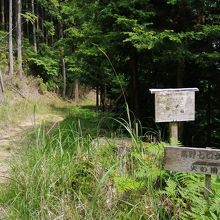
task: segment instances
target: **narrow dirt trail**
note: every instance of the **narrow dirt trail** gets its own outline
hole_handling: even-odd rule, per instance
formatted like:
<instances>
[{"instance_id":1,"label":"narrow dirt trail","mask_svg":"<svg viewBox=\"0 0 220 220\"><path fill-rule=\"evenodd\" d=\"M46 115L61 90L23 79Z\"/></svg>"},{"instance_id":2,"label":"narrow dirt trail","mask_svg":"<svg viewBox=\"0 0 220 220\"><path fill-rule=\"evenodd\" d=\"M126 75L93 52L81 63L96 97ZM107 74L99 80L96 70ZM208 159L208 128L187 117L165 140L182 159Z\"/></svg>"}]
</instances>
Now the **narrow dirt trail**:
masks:
<instances>
[{"instance_id":1,"label":"narrow dirt trail","mask_svg":"<svg viewBox=\"0 0 220 220\"><path fill-rule=\"evenodd\" d=\"M10 167L9 164L10 160L14 159L16 158L16 154L18 150L19 149L26 146L20 146L22 142L22 141L25 137L25 134L33 129L34 127L35 126L40 125L44 120L46 123L50 123L55 124L63 120L64 118L63 116L55 113L52 113L48 114L42 114L36 115L35 120L34 117L29 117L27 118L18 125L13 127L10 127L4 130L0 130L0 184L2 184L6 182L9 176L9 171Z\"/></svg>"}]
</instances>

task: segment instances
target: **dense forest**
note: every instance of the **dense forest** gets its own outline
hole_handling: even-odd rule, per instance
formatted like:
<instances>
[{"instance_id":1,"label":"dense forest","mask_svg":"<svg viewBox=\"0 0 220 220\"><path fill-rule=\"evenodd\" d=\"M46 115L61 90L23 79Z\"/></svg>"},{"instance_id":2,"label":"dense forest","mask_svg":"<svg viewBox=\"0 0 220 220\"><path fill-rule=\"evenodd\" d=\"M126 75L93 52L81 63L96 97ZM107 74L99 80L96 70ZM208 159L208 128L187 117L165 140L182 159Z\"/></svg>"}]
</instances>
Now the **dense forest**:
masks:
<instances>
[{"instance_id":1,"label":"dense forest","mask_svg":"<svg viewBox=\"0 0 220 220\"><path fill-rule=\"evenodd\" d=\"M34 75L41 79L41 86L47 90L55 91L65 97L74 97L78 100L78 91L79 83L86 85L96 90L97 96L97 107L104 111L110 110L119 113L123 112L123 107L126 100L135 117L141 120L143 127L157 128L154 121L154 107L153 97L149 92L149 88L165 88L198 87L200 91L196 96L196 105L197 115L195 123L187 123L180 126L182 140L186 145L205 146L217 146L220 142L220 41L220 0L123 0L117 1L101 0L85 1L73 0L1 0L0 63L4 79L12 79L19 76L21 80L24 74ZM161 135L166 136L165 132Z\"/></svg>"}]
</instances>

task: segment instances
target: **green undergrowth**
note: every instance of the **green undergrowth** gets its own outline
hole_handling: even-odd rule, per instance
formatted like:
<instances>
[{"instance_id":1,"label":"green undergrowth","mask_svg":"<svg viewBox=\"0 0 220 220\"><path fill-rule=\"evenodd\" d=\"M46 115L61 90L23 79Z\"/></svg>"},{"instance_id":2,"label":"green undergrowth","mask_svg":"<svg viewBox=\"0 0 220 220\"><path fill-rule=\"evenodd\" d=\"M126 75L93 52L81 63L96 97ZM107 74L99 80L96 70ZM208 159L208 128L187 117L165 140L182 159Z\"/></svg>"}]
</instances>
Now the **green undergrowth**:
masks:
<instances>
[{"instance_id":1,"label":"green undergrowth","mask_svg":"<svg viewBox=\"0 0 220 220\"><path fill-rule=\"evenodd\" d=\"M12 167L11 180L0 190L0 203L7 211L6 219L75 219L156 219L160 220L175 219L220 219L220 178L212 177L212 192L208 200L204 198L204 177L200 175L184 173L178 173L165 171L162 166L163 150L165 143L143 143L126 122L120 119L114 120L111 116L96 112L91 108L85 106L72 109L66 119L57 127L53 129L49 126L43 125L35 131L35 138L27 149L21 155L19 160L13 162ZM126 130L130 136L122 137Z\"/></svg>"}]
</instances>

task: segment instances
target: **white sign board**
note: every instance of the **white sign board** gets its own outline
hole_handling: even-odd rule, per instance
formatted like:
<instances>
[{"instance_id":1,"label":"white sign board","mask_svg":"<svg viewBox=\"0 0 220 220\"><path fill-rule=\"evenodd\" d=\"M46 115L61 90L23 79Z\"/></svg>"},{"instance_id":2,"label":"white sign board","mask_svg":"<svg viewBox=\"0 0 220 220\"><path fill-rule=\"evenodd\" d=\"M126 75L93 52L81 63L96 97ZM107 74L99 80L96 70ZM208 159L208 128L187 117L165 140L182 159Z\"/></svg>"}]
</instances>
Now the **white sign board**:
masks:
<instances>
[{"instance_id":1,"label":"white sign board","mask_svg":"<svg viewBox=\"0 0 220 220\"><path fill-rule=\"evenodd\" d=\"M220 150L216 149L191 148L187 147L165 147L164 164L164 168L167 170L182 172L188 172L204 174L219 175L220 175Z\"/></svg>"},{"instance_id":2,"label":"white sign board","mask_svg":"<svg viewBox=\"0 0 220 220\"><path fill-rule=\"evenodd\" d=\"M195 91L199 91L198 90L197 88L188 88L184 89L150 89L151 93L155 94L155 121L158 122L170 122L187 121L191 121L195 120Z\"/></svg>"}]
</instances>

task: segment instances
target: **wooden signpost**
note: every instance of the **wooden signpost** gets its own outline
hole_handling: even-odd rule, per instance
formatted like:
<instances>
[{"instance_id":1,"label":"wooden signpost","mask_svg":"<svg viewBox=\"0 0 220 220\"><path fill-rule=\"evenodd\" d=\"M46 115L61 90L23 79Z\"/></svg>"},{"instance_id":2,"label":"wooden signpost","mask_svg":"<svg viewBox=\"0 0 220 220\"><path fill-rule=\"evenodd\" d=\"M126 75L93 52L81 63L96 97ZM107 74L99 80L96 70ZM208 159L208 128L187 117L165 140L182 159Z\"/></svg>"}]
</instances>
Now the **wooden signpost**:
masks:
<instances>
[{"instance_id":1,"label":"wooden signpost","mask_svg":"<svg viewBox=\"0 0 220 220\"><path fill-rule=\"evenodd\" d=\"M215 149L197 148L182 147L178 147L168 146L170 147L165 147L164 164L164 168L167 170L182 172L188 172L204 174L216 175L220 175L220 150Z\"/></svg>"},{"instance_id":2,"label":"wooden signpost","mask_svg":"<svg viewBox=\"0 0 220 220\"><path fill-rule=\"evenodd\" d=\"M208 196L211 191L211 175L220 175L220 150L207 148L206 149L202 148L177 147L174 147L170 146L165 148L164 163L164 167L166 170L182 172L187 172L205 174L205 193L206 197Z\"/></svg>"},{"instance_id":3,"label":"wooden signpost","mask_svg":"<svg viewBox=\"0 0 220 220\"><path fill-rule=\"evenodd\" d=\"M211 175L220 175L220 150L207 148L206 149L202 148L176 147L170 146L165 148L164 163L164 167L166 170L182 172L200 173L205 175L205 195L208 196L211 190ZM150 89L150 93L155 94L155 122L169 122L170 126L171 138L178 140L178 122L187 121L195 121L195 92L200 90L196 88L182 88L180 89Z\"/></svg>"},{"instance_id":4,"label":"wooden signpost","mask_svg":"<svg viewBox=\"0 0 220 220\"><path fill-rule=\"evenodd\" d=\"M191 121L195 120L195 92L200 90L196 88L181 88L177 89L150 89L150 93L155 94L155 121L158 122L169 122L170 124L170 128L171 138L176 138L174 139L178 140L178 122L187 121Z\"/></svg>"}]
</instances>

